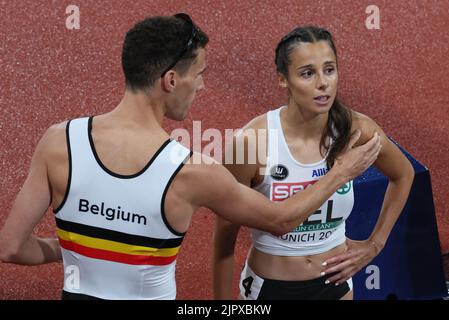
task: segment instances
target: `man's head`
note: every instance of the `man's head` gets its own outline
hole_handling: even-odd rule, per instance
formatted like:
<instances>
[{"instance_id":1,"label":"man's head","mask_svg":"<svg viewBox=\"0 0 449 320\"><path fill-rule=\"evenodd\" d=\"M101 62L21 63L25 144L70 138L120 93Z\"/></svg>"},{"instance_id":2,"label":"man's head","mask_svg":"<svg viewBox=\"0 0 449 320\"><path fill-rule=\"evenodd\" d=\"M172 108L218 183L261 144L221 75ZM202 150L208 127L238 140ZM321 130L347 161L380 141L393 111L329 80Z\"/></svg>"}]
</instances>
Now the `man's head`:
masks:
<instances>
[{"instance_id":1,"label":"man's head","mask_svg":"<svg viewBox=\"0 0 449 320\"><path fill-rule=\"evenodd\" d=\"M203 87L202 79L193 79L190 73L194 72L200 75L205 67L204 49L209 40L207 35L197 26L193 22L187 14L178 14L170 17L150 17L138 23L131 29L127 33L124 41L122 53L122 63L127 89L133 92L149 92L158 80L161 79L161 87L164 92L177 92L167 99L166 117L181 121L185 116L186 110L193 100L196 91ZM193 91L192 95L188 90Z\"/></svg>"}]
</instances>

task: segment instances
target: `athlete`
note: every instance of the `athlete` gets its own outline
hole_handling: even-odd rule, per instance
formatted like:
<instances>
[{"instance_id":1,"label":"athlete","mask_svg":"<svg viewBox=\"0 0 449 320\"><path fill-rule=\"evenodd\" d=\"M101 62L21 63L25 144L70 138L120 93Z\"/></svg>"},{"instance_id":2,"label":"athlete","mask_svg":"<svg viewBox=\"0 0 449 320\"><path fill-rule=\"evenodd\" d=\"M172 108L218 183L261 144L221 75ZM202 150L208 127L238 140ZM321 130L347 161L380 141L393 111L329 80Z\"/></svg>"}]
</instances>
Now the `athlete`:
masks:
<instances>
[{"instance_id":1,"label":"athlete","mask_svg":"<svg viewBox=\"0 0 449 320\"><path fill-rule=\"evenodd\" d=\"M382 149L374 165L390 180L378 221L370 237L364 241L354 241L345 237L345 221L353 209L354 196L351 180L334 193L319 209L282 235L273 234L264 230L252 229L252 245L241 275L239 285L241 299L353 299L351 277L377 255L384 246L389 234L407 199L414 175L413 167L400 151L386 136L381 128L369 117L345 107L337 98L338 71L336 50L331 34L323 28L308 26L295 29L282 38L277 47L275 60L280 86L288 91L288 104L257 117L248 123L234 139L234 146L242 140L246 150L262 156L252 163L246 159L241 165L234 161L226 166L239 182L250 187L276 204L284 201L294 194L302 193L327 176L338 161L338 157L348 144L352 131L361 130L361 137L357 144L366 142L374 132L380 132ZM234 247L240 226L222 217L217 217L215 236L214 273L214 294L216 299L231 299L234 259ZM253 132L268 132L265 136L259 134L255 140L249 138ZM231 145L227 152L235 152Z\"/></svg>"},{"instance_id":2,"label":"athlete","mask_svg":"<svg viewBox=\"0 0 449 320\"><path fill-rule=\"evenodd\" d=\"M169 17L150 17L138 23L126 34L122 52L122 62L126 83L124 97L112 111L105 114L75 119L50 127L39 142L33 156L29 173L0 234L0 259L5 262L29 265L43 264L63 260L66 271L62 299L176 299L175 269L176 258L193 213L200 207L204 206L212 209L227 220L279 234L285 233L316 210L339 187L359 174L375 161L380 149L380 138L376 135L364 146L352 148L361 133L354 134L350 145L327 176L309 190L283 203L274 204L260 194L241 184L221 165L207 161L192 162L192 152L169 137L162 127L163 117L175 120L183 120L198 90L204 89L203 74L206 68L205 47L209 38L185 13ZM42 238L32 235L33 229L50 206L55 212L57 239Z\"/></svg>"}]
</instances>

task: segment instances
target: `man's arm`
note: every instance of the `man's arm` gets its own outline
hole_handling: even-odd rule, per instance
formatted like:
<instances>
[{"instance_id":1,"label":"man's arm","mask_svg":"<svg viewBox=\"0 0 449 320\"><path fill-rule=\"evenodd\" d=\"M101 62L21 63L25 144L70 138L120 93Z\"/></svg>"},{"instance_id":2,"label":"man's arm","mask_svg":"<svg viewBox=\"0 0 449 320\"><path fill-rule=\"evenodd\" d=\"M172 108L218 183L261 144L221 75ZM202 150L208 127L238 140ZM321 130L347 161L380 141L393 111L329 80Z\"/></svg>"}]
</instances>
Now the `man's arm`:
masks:
<instances>
[{"instance_id":1,"label":"man's arm","mask_svg":"<svg viewBox=\"0 0 449 320\"><path fill-rule=\"evenodd\" d=\"M51 191L48 179L47 170L47 158L52 146L51 142L55 136L61 133L61 128L51 127L44 135L37 146L32 159L30 169L27 178L18 194L8 217L0 233L0 260L4 262L14 263L28 265L34 265L55 262L61 260L61 253L57 239L45 239L32 236L33 229L43 216L49 207L51 200Z\"/></svg>"},{"instance_id":2,"label":"man's arm","mask_svg":"<svg viewBox=\"0 0 449 320\"><path fill-rule=\"evenodd\" d=\"M343 184L357 176L369 167L375 160L380 150L379 138L377 134L365 145L352 149L353 145L360 135L358 131L352 138L347 150L335 162L334 166L326 175L313 185L282 202L276 203L270 201L261 194L239 183L225 168L218 164L208 165L199 165L190 172L192 181L196 181L189 190L190 201L197 207L204 206L209 208L225 219L234 223L248 226L279 235L285 234L304 221L314 212Z\"/></svg>"}]
</instances>

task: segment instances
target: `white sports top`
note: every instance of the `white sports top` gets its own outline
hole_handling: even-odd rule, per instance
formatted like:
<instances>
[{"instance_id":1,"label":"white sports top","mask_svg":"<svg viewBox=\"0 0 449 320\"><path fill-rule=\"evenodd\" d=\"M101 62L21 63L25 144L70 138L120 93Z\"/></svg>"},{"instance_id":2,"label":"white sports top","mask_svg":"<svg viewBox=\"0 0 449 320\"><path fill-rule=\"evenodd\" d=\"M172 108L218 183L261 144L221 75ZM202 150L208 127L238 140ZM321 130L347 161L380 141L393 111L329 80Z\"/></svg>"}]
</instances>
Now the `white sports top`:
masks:
<instances>
[{"instance_id":1,"label":"white sports top","mask_svg":"<svg viewBox=\"0 0 449 320\"><path fill-rule=\"evenodd\" d=\"M191 154L189 150L177 142L169 139L165 142L141 171L132 175L123 176L110 171L101 162L96 152L91 134L92 118L80 118L69 122L66 129L69 158L69 178L65 197L60 206L54 210L56 218L57 232L61 248L65 271L64 290L71 293L81 294L104 299L176 299L175 269L176 259L184 235L175 231L167 222L164 210L164 202L166 193L170 184Z\"/></svg>"},{"instance_id":2,"label":"white sports top","mask_svg":"<svg viewBox=\"0 0 449 320\"><path fill-rule=\"evenodd\" d=\"M352 211L354 200L352 180L350 181L330 197L319 209L300 225L290 232L278 237L263 231L251 229L253 244L255 248L265 253L282 256L302 256L323 253L345 242L345 221ZM316 163L306 164L298 163L291 154L285 139L280 120L280 112L281 108L267 112L268 145L267 150L267 166L263 182L254 188L272 201L283 201L297 192L303 190L317 181L327 172L326 160L325 158Z\"/></svg>"}]
</instances>

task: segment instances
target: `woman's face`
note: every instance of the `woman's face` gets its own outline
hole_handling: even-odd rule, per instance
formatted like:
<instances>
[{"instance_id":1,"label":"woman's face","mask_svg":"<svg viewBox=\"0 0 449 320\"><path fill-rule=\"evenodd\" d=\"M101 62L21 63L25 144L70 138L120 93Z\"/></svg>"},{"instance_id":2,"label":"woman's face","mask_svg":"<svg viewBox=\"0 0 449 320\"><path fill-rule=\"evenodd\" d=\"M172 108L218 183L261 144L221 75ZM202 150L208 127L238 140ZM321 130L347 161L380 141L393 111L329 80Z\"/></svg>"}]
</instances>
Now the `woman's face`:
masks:
<instances>
[{"instance_id":1,"label":"woman's face","mask_svg":"<svg viewBox=\"0 0 449 320\"><path fill-rule=\"evenodd\" d=\"M290 64L288 67L288 80L280 74L280 85L289 89L291 97L301 111L316 114L328 113L335 99L337 90L338 78L336 56L327 41L319 41L314 43L303 42L296 46L290 54Z\"/></svg>"}]
</instances>

